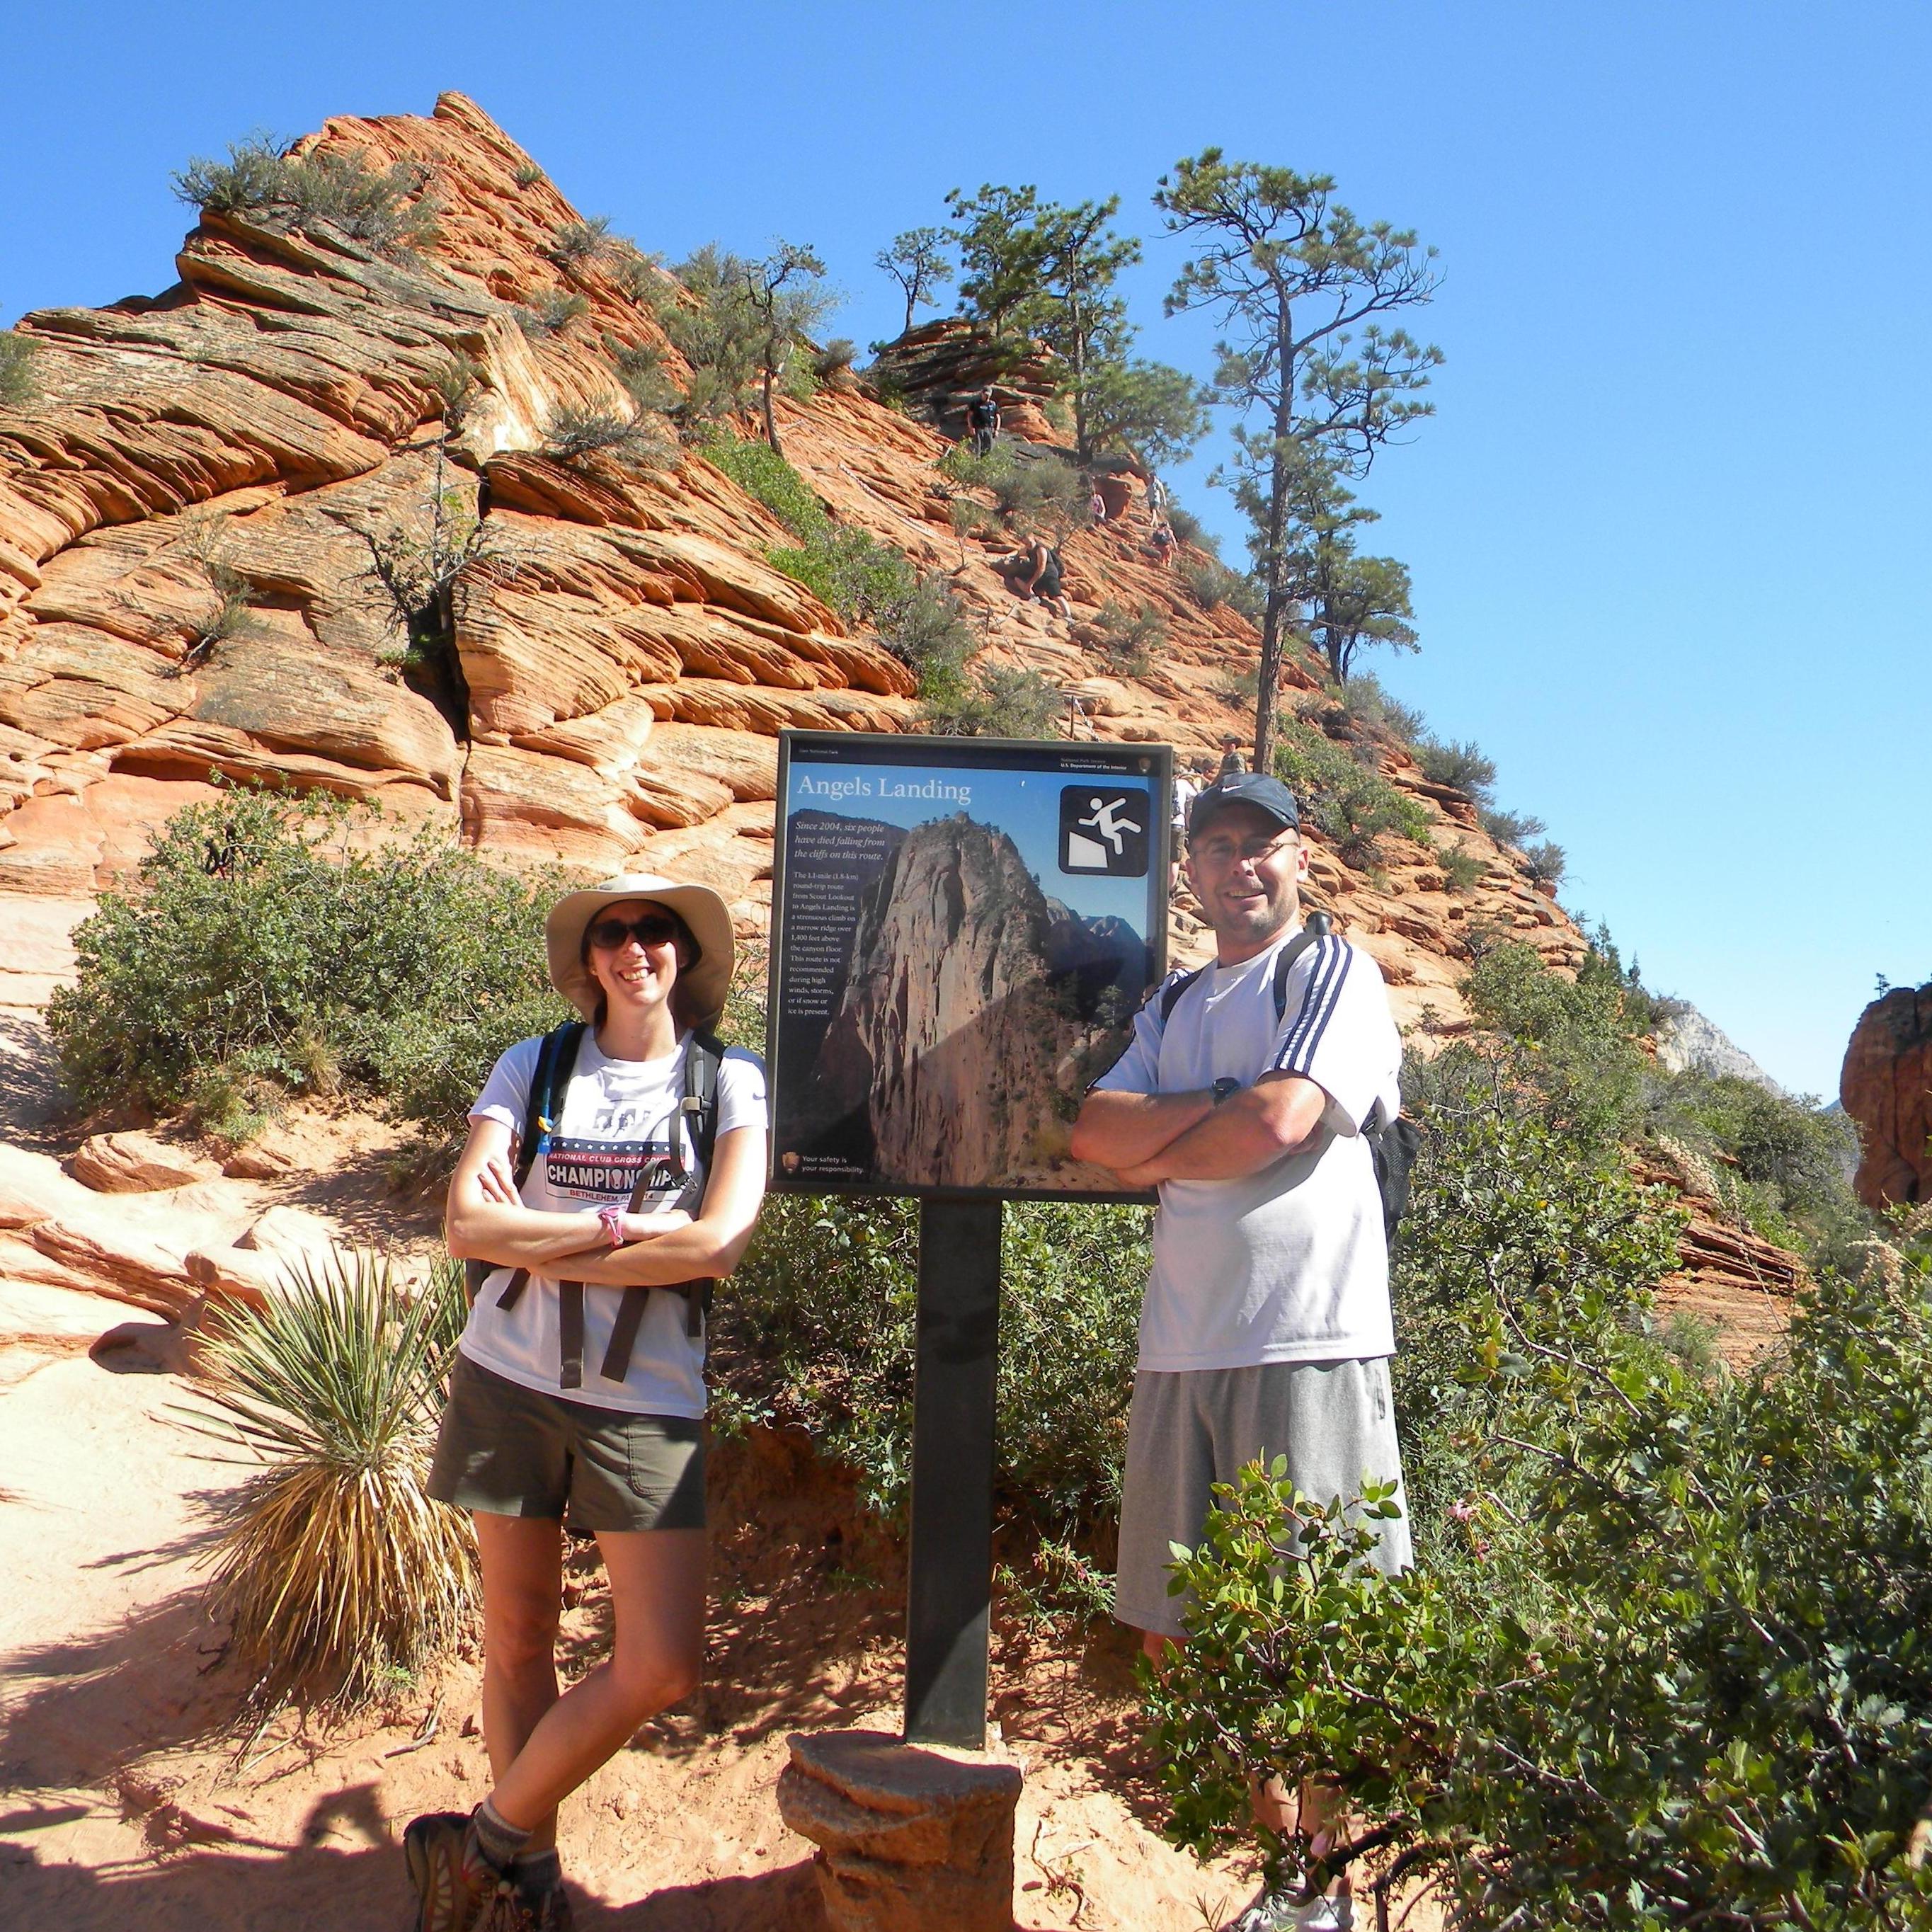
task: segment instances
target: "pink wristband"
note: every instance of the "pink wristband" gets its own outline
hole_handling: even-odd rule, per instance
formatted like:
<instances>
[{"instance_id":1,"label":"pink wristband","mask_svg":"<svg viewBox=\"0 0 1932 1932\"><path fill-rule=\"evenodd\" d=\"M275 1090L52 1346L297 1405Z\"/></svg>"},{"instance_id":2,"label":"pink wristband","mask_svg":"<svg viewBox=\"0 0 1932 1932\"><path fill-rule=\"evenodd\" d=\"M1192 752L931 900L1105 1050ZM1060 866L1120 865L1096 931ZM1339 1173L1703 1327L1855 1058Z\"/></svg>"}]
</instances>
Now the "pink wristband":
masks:
<instances>
[{"instance_id":1,"label":"pink wristband","mask_svg":"<svg viewBox=\"0 0 1932 1932\"><path fill-rule=\"evenodd\" d=\"M620 1247L626 1244L622 1224L625 1209L618 1203L605 1203L597 1210L597 1216L613 1247Z\"/></svg>"}]
</instances>

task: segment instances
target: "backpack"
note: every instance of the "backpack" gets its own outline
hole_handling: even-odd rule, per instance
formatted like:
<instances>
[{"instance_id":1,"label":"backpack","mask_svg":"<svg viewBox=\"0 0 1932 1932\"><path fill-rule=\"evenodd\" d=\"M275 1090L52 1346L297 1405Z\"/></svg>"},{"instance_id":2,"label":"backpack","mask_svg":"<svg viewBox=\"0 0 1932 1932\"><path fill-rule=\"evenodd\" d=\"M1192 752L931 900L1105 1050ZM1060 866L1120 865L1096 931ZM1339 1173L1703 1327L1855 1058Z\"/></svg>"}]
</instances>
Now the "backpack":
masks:
<instances>
[{"instance_id":1,"label":"backpack","mask_svg":"<svg viewBox=\"0 0 1932 1932\"><path fill-rule=\"evenodd\" d=\"M1379 1098L1360 1130L1370 1147L1384 1212L1385 1236L1393 1250L1398 1226L1408 1206L1412 1168L1422 1142L1420 1130L1414 1122L1400 1114L1385 1120ZM1285 1016L1288 979L1294 965L1303 954L1331 931L1326 914L1312 913L1300 932L1279 953L1273 976L1274 1000L1278 1021ZM1182 994L1208 969L1203 966L1174 978L1160 992L1160 1016L1163 1028Z\"/></svg>"},{"instance_id":2,"label":"backpack","mask_svg":"<svg viewBox=\"0 0 1932 1932\"><path fill-rule=\"evenodd\" d=\"M711 1166L717 1134L718 1071L725 1048L712 1034L697 1030L688 1035L682 1113L689 1121L698 1166L684 1172L682 1136L673 1135L673 1158L684 1184L674 1205L694 1216L702 1204L703 1181ZM573 1020L543 1037L533 1072L513 1170L519 1194L538 1155L559 1120L586 1025ZM650 1293L662 1291L682 1296L687 1304L686 1333L694 1340L703 1334L715 1284L709 1279L653 1288L640 1286L626 1287L599 1372L605 1380L622 1382ZM566 1281L560 1283L560 1388L581 1387L584 1284ZM530 1269L514 1269L496 1300L498 1307L513 1308L529 1283ZM472 1301L496 1264L472 1260L465 1263L466 1287ZM633 1212L639 1206L645 1183L641 1175L628 1205Z\"/></svg>"}]
</instances>

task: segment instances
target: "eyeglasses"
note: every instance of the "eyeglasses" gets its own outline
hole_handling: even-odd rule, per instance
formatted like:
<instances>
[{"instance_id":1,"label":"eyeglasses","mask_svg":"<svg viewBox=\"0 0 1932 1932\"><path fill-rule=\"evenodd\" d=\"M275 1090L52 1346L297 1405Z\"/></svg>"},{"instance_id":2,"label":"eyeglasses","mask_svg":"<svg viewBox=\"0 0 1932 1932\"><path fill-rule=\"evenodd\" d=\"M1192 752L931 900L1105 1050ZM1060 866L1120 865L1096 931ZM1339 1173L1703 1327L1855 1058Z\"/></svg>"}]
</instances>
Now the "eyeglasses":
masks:
<instances>
[{"instance_id":1,"label":"eyeglasses","mask_svg":"<svg viewBox=\"0 0 1932 1932\"><path fill-rule=\"evenodd\" d=\"M647 948L672 944L678 936L678 925L672 917L662 913L651 913L629 921L612 916L598 920L589 928L590 944L602 950L615 950L622 946L628 938L634 938L640 946Z\"/></svg>"},{"instance_id":2,"label":"eyeglasses","mask_svg":"<svg viewBox=\"0 0 1932 1932\"><path fill-rule=\"evenodd\" d=\"M1216 867L1228 866L1239 862L1258 865L1292 844L1298 835L1285 831L1270 837L1256 836L1238 844L1227 838L1210 838L1190 846L1190 853L1196 860Z\"/></svg>"}]
</instances>

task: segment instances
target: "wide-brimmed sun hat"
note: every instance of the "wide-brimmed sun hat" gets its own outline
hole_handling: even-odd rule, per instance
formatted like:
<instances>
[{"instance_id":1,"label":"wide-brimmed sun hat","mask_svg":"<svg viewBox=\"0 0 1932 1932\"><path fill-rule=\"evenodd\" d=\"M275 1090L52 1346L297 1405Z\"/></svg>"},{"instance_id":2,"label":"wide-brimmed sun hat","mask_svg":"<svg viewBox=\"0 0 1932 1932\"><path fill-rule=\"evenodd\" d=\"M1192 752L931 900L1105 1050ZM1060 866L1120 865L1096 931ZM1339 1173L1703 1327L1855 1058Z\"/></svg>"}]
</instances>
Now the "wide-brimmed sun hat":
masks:
<instances>
[{"instance_id":1,"label":"wide-brimmed sun hat","mask_svg":"<svg viewBox=\"0 0 1932 1932\"><path fill-rule=\"evenodd\" d=\"M732 974L734 938L731 916L722 898L710 887L645 874L624 874L566 895L551 908L546 918L546 939L550 978L557 989L587 1020L593 1020L602 991L584 961L584 934L604 908L625 900L646 900L668 908L682 919L699 948L700 957L677 976L686 1016L692 1025L707 1029L715 1027L724 1011Z\"/></svg>"}]
</instances>

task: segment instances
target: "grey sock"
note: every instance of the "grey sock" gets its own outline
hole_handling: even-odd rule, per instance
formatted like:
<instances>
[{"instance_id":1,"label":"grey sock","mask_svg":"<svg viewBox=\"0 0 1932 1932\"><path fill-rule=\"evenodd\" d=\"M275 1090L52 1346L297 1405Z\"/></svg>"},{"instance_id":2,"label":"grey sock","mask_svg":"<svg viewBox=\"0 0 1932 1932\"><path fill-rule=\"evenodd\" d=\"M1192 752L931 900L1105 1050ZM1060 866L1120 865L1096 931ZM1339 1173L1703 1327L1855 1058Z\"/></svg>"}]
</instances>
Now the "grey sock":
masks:
<instances>
[{"instance_id":1,"label":"grey sock","mask_svg":"<svg viewBox=\"0 0 1932 1932\"><path fill-rule=\"evenodd\" d=\"M484 1861L500 1875L508 1873L530 1840L532 1833L505 1821L487 1798L472 1814L470 1832Z\"/></svg>"},{"instance_id":2,"label":"grey sock","mask_svg":"<svg viewBox=\"0 0 1932 1932\"><path fill-rule=\"evenodd\" d=\"M513 1873L520 1892L527 1898L536 1898L560 1886L562 1882L560 1853L554 1846L541 1850L527 1851L518 1856L514 1862Z\"/></svg>"}]
</instances>

